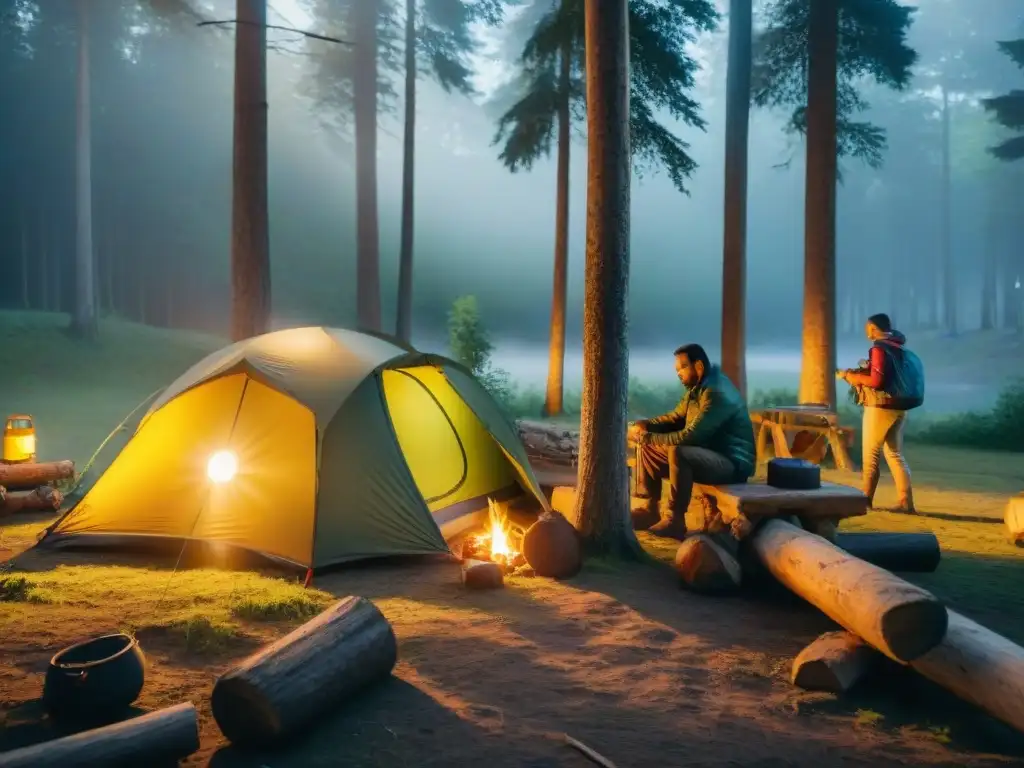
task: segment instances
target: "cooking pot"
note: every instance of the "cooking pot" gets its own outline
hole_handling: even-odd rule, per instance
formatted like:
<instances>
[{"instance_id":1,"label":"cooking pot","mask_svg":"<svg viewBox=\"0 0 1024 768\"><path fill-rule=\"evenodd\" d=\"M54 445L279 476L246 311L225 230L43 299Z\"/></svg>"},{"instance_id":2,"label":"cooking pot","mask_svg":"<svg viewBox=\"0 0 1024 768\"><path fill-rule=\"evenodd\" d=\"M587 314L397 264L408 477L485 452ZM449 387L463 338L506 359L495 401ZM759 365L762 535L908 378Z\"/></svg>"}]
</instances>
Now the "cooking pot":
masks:
<instances>
[{"instance_id":1,"label":"cooking pot","mask_svg":"<svg viewBox=\"0 0 1024 768\"><path fill-rule=\"evenodd\" d=\"M145 674L145 657L135 638L125 632L100 637L71 646L57 653L51 660L44 681L42 702L53 718L101 720L119 716L137 699L143 687Z\"/></svg>"}]
</instances>

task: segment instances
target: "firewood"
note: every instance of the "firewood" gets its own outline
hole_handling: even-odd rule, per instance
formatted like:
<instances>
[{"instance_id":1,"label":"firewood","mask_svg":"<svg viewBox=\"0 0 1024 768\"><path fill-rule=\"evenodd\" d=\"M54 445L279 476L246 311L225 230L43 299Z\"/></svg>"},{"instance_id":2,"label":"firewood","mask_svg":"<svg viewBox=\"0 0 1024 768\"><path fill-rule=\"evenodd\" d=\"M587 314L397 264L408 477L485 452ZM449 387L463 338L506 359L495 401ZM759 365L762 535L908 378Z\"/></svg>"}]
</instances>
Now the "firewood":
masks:
<instances>
[{"instance_id":1,"label":"firewood","mask_svg":"<svg viewBox=\"0 0 1024 768\"><path fill-rule=\"evenodd\" d=\"M397 642L391 625L372 602L362 597L349 596L284 637L260 650L220 677L215 683L211 701L214 718L226 738L239 747L261 747L279 744L300 732L329 710L350 700L365 687L390 675L397 661Z\"/></svg>"},{"instance_id":2,"label":"firewood","mask_svg":"<svg viewBox=\"0 0 1024 768\"><path fill-rule=\"evenodd\" d=\"M912 533L877 532L840 533L835 543L850 554L884 569L896 572L934 572L941 561L941 550L936 536L932 532Z\"/></svg>"},{"instance_id":3,"label":"firewood","mask_svg":"<svg viewBox=\"0 0 1024 768\"><path fill-rule=\"evenodd\" d=\"M858 637L846 631L836 631L823 634L802 650L793 663L791 678L792 683L806 690L831 692L838 694L845 693L867 674L881 657L877 651Z\"/></svg>"},{"instance_id":4,"label":"firewood","mask_svg":"<svg viewBox=\"0 0 1024 768\"><path fill-rule=\"evenodd\" d=\"M75 473L74 462L69 460L55 462L37 463L0 464L0 485L10 489L14 488L23 489L36 487L60 480L72 478Z\"/></svg>"},{"instance_id":5,"label":"firewood","mask_svg":"<svg viewBox=\"0 0 1024 768\"><path fill-rule=\"evenodd\" d=\"M675 566L684 586L696 592L711 594L718 594L736 591L741 584L742 574L740 565L732 555L709 536L704 534L697 534L687 537L680 545L675 556Z\"/></svg>"},{"instance_id":6,"label":"firewood","mask_svg":"<svg viewBox=\"0 0 1024 768\"><path fill-rule=\"evenodd\" d=\"M63 496L61 492L49 486L41 486L30 492L7 493L0 507L0 514L6 515L34 511L58 511L63 503Z\"/></svg>"},{"instance_id":7,"label":"firewood","mask_svg":"<svg viewBox=\"0 0 1024 768\"><path fill-rule=\"evenodd\" d=\"M910 666L920 674L1018 730L1024 732L1024 648L953 611L948 611L948 631L937 647L911 662Z\"/></svg>"},{"instance_id":8,"label":"firewood","mask_svg":"<svg viewBox=\"0 0 1024 768\"><path fill-rule=\"evenodd\" d=\"M200 745L197 711L192 703L184 703L106 726L0 754L0 768L82 768L98 766L125 768L162 764L175 763L197 751Z\"/></svg>"},{"instance_id":9,"label":"firewood","mask_svg":"<svg viewBox=\"0 0 1024 768\"><path fill-rule=\"evenodd\" d=\"M502 587L504 583L504 577L503 568L495 562L470 559L464 561L462 565L462 582L467 588L476 589L486 589Z\"/></svg>"},{"instance_id":10,"label":"firewood","mask_svg":"<svg viewBox=\"0 0 1024 768\"><path fill-rule=\"evenodd\" d=\"M753 536L752 546L758 557L779 582L815 606L843 627L857 635L894 660L904 663L912 661L937 646L945 634L948 620L945 606L929 592L897 577L891 573L852 556L821 538L779 520L766 520Z\"/></svg>"}]
</instances>

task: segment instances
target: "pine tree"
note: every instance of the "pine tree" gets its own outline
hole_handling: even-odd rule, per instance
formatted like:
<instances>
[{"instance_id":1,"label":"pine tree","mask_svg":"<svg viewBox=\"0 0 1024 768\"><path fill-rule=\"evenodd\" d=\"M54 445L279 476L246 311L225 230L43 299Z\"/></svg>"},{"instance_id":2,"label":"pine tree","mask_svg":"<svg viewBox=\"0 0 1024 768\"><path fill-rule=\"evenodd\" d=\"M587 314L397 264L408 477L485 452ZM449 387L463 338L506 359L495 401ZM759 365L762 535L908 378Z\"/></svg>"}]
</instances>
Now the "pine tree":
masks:
<instances>
[{"instance_id":1,"label":"pine tree","mask_svg":"<svg viewBox=\"0 0 1024 768\"><path fill-rule=\"evenodd\" d=\"M537 160L550 155L557 128L557 189L554 270L549 367L545 411L550 416L562 411L568 248L569 152L572 125L581 125L586 115L585 72L585 17L583 0L537 0L525 14L534 25L525 40L519 60L519 76L501 96L509 103L498 121L494 143L502 146L499 157L510 171L529 170ZM663 2L632 0L628 3L628 40L631 58L629 116L633 168L637 173L664 169L675 187L685 193L685 182L697 166L688 153L688 144L658 120L655 113L661 111L689 127L706 128L695 100L689 95L698 65L685 48L701 32L715 29L719 17L711 0Z\"/></svg>"},{"instance_id":2,"label":"pine tree","mask_svg":"<svg viewBox=\"0 0 1024 768\"><path fill-rule=\"evenodd\" d=\"M990 150L995 157L1005 161L1010 161L1024 159L1024 89L1015 89L1003 95L983 100L983 105L993 116L997 123L1007 129L1020 133L999 143ZM998 42L999 49L1024 71L1024 39Z\"/></svg>"}]
</instances>

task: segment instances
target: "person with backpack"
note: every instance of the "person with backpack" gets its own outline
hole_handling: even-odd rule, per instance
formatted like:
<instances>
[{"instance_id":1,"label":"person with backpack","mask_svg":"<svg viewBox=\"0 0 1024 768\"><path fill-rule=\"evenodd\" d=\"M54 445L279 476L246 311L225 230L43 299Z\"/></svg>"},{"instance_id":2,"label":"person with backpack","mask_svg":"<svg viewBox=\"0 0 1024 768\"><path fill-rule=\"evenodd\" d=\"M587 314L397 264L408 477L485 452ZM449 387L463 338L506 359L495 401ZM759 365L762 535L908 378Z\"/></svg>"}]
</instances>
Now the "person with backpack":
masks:
<instances>
[{"instance_id":1,"label":"person with backpack","mask_svg":"<svg viewBox=\"0 0 1024 768\"><path fill-rule=\"evenodd\" d=\"M903 438L908 412L924 402L924 371L920 358L906 347L906 336L893 328L889 317L885 314L875 314L868 318L864 331L872 344L868 361L863 361L859 369L837 371L837 376L854 387L857 402L864 406L862 433L862 488L872 508L879 477L881 456L884 456L897 488L898 504L894 511L915 513L910 470L903 454Z\"/></svg>"}]
</instances>

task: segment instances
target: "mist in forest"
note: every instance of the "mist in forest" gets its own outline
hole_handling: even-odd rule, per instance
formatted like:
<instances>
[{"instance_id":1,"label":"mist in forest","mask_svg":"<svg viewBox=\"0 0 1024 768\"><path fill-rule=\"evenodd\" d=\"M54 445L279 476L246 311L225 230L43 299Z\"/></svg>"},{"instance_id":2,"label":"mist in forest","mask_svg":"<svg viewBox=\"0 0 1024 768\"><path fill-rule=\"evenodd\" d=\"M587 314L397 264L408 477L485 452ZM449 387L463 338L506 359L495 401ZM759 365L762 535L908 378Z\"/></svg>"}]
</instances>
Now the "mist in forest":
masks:
<instances>
[{"instance_id":1,"label":"mist in forest","mask_svg":"<svg viewBox=\"0 0 1024 768\"><path fill-rule=\"evenodd\" d=\"M980 100L1024 86L1024 74L997 47L997 41L1024 36L1024 22L1012 3L945 0L921 4L907 41L919 53L912 83L901 93L865 83L861 95L868 106L857 118L884 129L887 141L879 168L844 157L837 209L837 303L840 365L852 366L868 352L861 330L866 315L886 311L940 374L929 382L932 409L961 410L989 403L1011 368L968 363L983 330L985 348L1020 358L1024 299L1024 161L1002 162L987 150L1004 138ZM200 20L231 19L233 2L195 3L195 15L165 11L170 2L108 0L93 3L89 21L93 224L101 312L150 325L226 334L229 304L232 144L233 32L230 25L199 25ZM502 89L516 73L516 22L529 8L511 12L502 26L475 29L475 95L447 94L428 76L418 82L413 341L429 349L443 348L447 308L459 295L474 294L496 346L495 362L527 385L542 385L546 369L555 221L555 157L542 158L529 171L508 172L493 142ZM74 285L77 23L73 0L7 0L0 14L0 261L0 306L69 312ZM351 114L322 61L340 44L270 29L268 50L270 227L274 324L355 324L355 177ZM696 340L717 355L722 309L723 134L728 18L724 14L716 31L699 35L690 51L701 66L692 93L707 130L668 122L697 164L683 195L663 172L639 173L633 184L630 296L631 375L647 380L671 380L671 349ZM747 337L752 385L794 387L798 375L803 284L803 143L785 129L789 114L754 107L750 125ZM381 67L385 91L377 125L383 319L386 331L395 325L402 166L402 72ZM585 136L577 130L571 157L567 387L578 387L586 193ZM271 23L342 38L345 25L328 3L276 0L269 5ZM955 302L956 328L945 327L947 296Z\"/></svg>"}]
</instances>

